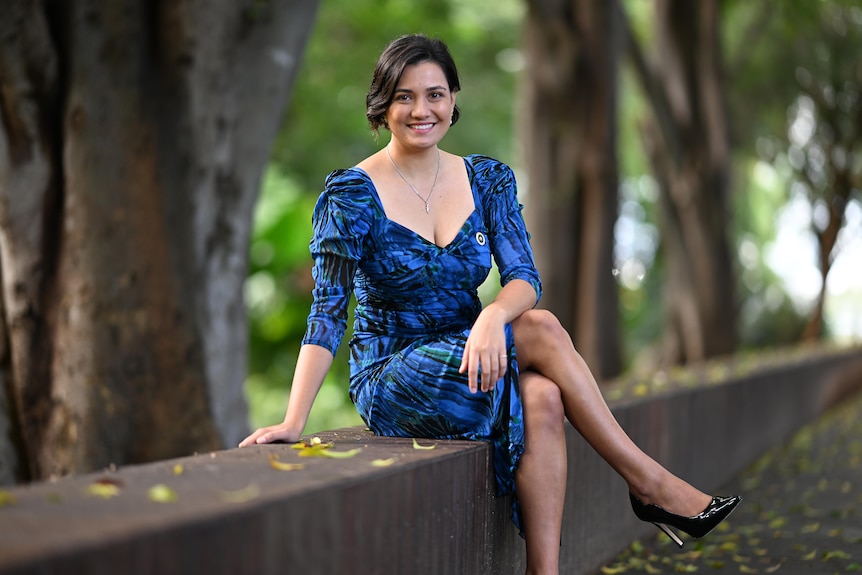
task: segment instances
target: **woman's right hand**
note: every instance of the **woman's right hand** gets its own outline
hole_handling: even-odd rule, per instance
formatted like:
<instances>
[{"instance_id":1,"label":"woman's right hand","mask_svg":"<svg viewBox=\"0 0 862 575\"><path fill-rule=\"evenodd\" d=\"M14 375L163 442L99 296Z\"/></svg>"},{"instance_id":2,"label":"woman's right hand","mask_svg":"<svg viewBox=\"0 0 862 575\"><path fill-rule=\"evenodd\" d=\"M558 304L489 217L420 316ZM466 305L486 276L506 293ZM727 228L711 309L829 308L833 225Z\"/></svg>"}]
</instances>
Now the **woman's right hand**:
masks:
<instances>
[{"instance_id":1,"label":"woman's right hand","mask_svg":"<svg viewBox=\"0 0 862 575\"><path fill-rule=\"evenodd\" d=\"M299 441L303 429L297 429L293 426L291 426L284 422L282 423L257 429L240 443L238 447L244 447L252 445L272 443L279 441L291 443Z\"/></svg>"}]
</instances>

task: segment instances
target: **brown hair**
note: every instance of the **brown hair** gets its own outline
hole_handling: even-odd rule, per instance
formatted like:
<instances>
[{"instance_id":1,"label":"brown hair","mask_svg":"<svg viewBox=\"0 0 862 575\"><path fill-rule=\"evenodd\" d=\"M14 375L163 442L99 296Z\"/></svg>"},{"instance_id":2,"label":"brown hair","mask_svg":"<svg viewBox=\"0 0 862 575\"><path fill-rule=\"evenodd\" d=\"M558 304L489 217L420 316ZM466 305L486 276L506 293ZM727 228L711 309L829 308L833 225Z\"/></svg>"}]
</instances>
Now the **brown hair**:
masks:
<instances>
[{"instance_id":1,"label":"brown hair","mask_svg":"<svg viewBox=\"0 0 862 575\"><path fill-rule=\"evenodd\" d=\"M366 115L372 130L376 133L381 126L388 128L385 116L393 98L395 90L403 72L407 66L429 61L439 64L448 82L450 91L454 93L460 91L460 81L455 63L445 43L438 39L433 39L421 34L401 36L389 43L378 59L369 91L366 97ZM460 116L460 110L456 104L453 112L451 124L455 124Z\"/></svg>"}]
</instances>

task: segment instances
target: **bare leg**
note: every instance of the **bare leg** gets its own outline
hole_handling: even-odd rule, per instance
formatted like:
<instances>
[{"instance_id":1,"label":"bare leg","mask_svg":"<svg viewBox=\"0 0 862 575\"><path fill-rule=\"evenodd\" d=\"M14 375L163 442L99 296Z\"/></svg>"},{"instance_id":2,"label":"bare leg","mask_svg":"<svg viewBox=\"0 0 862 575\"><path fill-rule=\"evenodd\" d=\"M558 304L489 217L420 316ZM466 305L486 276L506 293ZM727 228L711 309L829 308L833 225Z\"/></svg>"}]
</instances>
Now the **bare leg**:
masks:
<instances>
[{"instance_id":1,"label":"bare leg","mask_svg":"<svg viewBox=\"0 0 862 575\"><path fill-rule=\"evenodd\" d=\"M631 492L644 503L654 503L673 513L691 517L705 510L712 498L670 473L640 449L621 428L608 407L589 368L574 347L570 337L551 313L540 310L529 310L512 323L519 366L523 372L534 371L556 384L560 390L566 417L586 440L621 476L627 483Z\"/></svg>"},{"instance_id":2,"label":"bare leg","mask_svg":"<svg viewBox=\"0 0 862 575\"><path fill-rule=\"evenodd\" d=\"M525 449L515 476L527 546L527 575L558 574L561 529L567 472L563 405L559 389L555 383L535 373L521 371L521 394L524 412L525 434Z\"/></svg>"}]
</instances>

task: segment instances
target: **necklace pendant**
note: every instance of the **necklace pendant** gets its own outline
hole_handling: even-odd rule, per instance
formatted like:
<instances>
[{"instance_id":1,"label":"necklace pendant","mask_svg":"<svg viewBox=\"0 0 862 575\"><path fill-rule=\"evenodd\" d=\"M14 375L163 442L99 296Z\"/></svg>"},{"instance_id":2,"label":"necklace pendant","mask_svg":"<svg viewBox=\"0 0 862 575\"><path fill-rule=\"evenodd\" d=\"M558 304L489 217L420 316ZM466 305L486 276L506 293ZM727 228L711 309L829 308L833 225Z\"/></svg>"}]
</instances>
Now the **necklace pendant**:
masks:
<instances>
[{"instance_id":1,"label":"necklace pendant","mask_svg":"<svg viewBox=\"0 0 862 575\"><path fill-rule=\"evenodd\" d=\"M430 211L429 204L426 200L425 204L425 208L426 214L430 214Z\"/></svg>"}]
</instances>

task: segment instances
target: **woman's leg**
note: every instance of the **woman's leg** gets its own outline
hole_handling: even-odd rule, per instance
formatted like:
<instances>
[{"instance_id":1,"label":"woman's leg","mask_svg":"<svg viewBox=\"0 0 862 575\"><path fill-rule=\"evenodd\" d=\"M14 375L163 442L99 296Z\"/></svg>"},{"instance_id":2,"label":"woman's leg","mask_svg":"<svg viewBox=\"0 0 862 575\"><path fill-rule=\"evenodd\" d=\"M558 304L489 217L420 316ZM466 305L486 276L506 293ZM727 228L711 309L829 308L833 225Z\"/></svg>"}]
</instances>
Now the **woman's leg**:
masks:
<instances>
[{"instance_id":1,"label":"woman's leg","mask_svg":"<svg viewBox=\"0 0 862 575\"><path fill-rule=\"evenodd\" d=\"M555 383L535 373L522 370L520 376L521 397L523 406L525 430L525 449L515 475L516 487L520 504L527 549L527 575L537 575L547 573L558 574L561 528L567 471L564 426L565 417L560 390Z\"/></svg>"},{"instance_id":2,"label":"woman's leg","mask_svg":"<svg viewBox=\"0 0 862 575\"><path fill-rule=\"evenodd\" d=\"M630 491L644 503L654 503L673 513L686 516L695 516L708 506L712 498L671 474L634 444L618 423L607 405L587 365L575 349L570 337L553 314L542 310L529 310L512 323L519 367L522 372L536 372L556 384L560 392L566 417L586 440L623 478L628 484Z\"/></svg>"}]
</instances>

